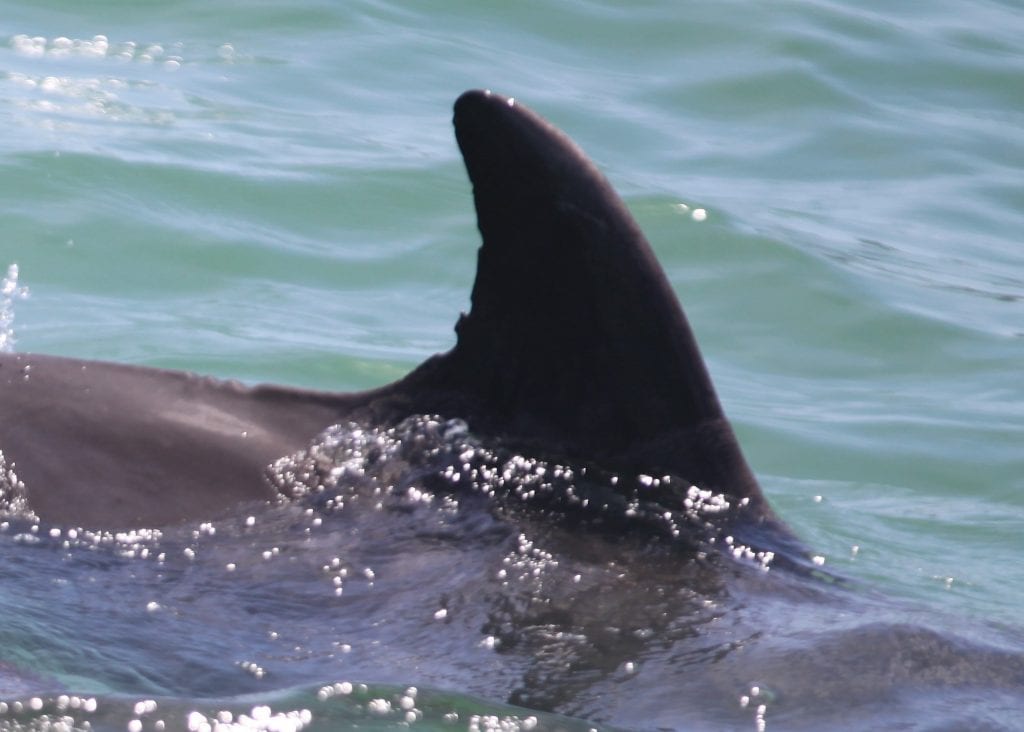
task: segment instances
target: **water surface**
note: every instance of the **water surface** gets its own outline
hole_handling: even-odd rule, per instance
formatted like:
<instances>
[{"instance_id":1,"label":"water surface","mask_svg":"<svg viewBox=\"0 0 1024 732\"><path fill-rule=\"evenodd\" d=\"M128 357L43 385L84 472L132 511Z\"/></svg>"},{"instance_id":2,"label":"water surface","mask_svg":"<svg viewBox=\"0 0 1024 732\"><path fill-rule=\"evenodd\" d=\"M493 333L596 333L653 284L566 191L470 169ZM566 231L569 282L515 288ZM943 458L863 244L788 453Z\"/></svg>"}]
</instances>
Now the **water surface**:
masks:
<instances>
[{"instance_id":1,"label":"water surface","mask_svg":"<svg viewBox=\"0 0 1024 732\"><path fill-rule=\"evenodd\" d=\"M0 274L7 272L5 347L340 390L385 384L452 343L456 313L467 308L478 240L467 181L450 131L450 104L466 88L487 87L517 97L570 133L609 176L650 238L692 321L722 400L773 505L830 569L854 581L840 589L726 564L707 575L671 555L607 539L584 544L542 520L473 511L426 553L422 525L395 509L376 536L373 511L330 514L315 528L301 508L246 507L210 531L197 527L88 549L14 523L1 536L0 696L26 725L69 712L73 697L98 700L93 726L123 729L132 718L187 727L190 713L310 712L313 725L403 724L409 687L423 724L468 726L474 714L527 726L595 724L644 729L1013 728L1021 717L1024 488L1024 249L1024 9L1012 1L899 6L875 2L522 3L508 9L461 2L245 3L182 2L2 4L0 27ZM522 535L560 562L551 584L502 587L494 577ZM495 613L520 633L517 649L488 645ZM339 598L327 567L335 557L353 572ZM537 618L529 608L548 599L561 613ZM354 685L351 694L317 693L343 681ZM624 627L636 641L609 640ZM159 714L134 705L157 699Z\"/></svg>"}]
</instances>

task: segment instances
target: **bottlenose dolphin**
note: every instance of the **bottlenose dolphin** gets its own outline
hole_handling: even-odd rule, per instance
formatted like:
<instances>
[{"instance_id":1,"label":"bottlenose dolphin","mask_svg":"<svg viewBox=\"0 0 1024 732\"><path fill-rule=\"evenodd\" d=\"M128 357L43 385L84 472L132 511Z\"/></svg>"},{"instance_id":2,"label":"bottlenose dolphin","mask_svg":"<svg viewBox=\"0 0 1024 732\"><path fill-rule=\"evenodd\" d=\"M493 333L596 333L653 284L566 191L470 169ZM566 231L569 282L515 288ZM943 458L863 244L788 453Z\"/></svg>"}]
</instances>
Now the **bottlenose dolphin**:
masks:
<instances>
[{"instance_id":1,"label":"bottlenose dolphin","mask_svg":"<svg viewBox=\"0 0 1024 732\"><path fill-rule=\"evenodd\" d=\"M248 386L187 373L34 354L0 353L0 448L7 462L9 490L23 491L29 509L43 522L107 529L160 526L216 516L243 501L272 499L277 494L265 476L268 464L307 445L323 428L342 421L390 425L416 413L464 418L475 434L511 447L601 466L625 474L670 475L727 497L732 508L723 519L752 529L785 532L769 507L727 421L684 312L641 230L602 174L567 136L518 102L486 91L467 91L453 108L456 136L471 182L482 240L470 311L456 323L457 343L449 352L431 357L398 382L363 393L329 393L266 385Z\"/></svg>"}]
</instances>

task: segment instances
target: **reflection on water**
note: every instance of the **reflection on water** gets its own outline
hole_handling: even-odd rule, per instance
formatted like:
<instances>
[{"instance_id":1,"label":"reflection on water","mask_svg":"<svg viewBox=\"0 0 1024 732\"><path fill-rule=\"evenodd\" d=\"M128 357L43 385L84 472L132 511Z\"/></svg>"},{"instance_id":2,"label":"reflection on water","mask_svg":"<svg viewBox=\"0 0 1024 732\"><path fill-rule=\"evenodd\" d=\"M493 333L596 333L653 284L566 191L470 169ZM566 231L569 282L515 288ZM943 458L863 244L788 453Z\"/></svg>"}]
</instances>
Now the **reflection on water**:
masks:
<instances>
[{"instance_id":1,"label":"reflection on water","mask_svg":"<svg viewBox=\"0 0 1024 732\"><path fill-rule=\"evenodd\" d=\"M467 728L472 717L571 729L538 710L550 708L631 728L758 729L1017 728L1021 725L1021 508L1022 162L1020 10L1011 3L747 3L738 15L734 3L508 4L502 20L470 3L149 3L5 3L0 57L1 269L15 262L37 296L16 306L18 348L203 370L248 379L340 389L384 384L451 341L451 314L464 306L476 237L465 179L448 124L451 100L466 88L490 84L543 112L580 142L628 199L682 297L742 443L775 505L829 569L863 578L845 583L722 552L671 540L671 524L648 503L613 527L541 491L535 500L459 487L472 473L421 473L379 494L349 471L353 484L157 534L96 535L10 517L0 536L0 724L40 728L69 716L123 732L133 720L179 728L193 721L280 720L309 709L313 728L404 724L402 700L414 684L420 726ZM10 348L12 308L0 293L0 348ZM667 506L685 537L715 538ZM680 199L710 212L703 224L681 214ZM348 683L355 691L318 699L321 688ZM345 461L331 454L313 484Z\"/></svg>"},{"instance_id":2,"label":"reflection on water","mask_svg":"<svg viewBox=\"0 0 1024 732\"><path fill-rule=\"evenodd\" d=\"M766 726L775 718L795 727L824 722L843 708L862 710L867 724L908 706L926 711L935 695L958 699L958 719L969 721L990 701L1024 684L1021 643L980 627L966 640L915 608L898 607L849 584L774 567L765 557L716 547L715 513L685 505L689 492L659 493L647 475L637 483L657 500L625 499L609 491L611 474L539 460L484 447L459 423L419 417L390 430L332 427L307 451L275 464L271 474L294 496L275 505L250 505L221 520L164 530L101 534L9 516L0 535L0 613L17 621L2 628L6 713L19 721L86 717L102 728L157 729L156 722L187 726L246 716L275 729L368 721L449 724L472 728L468 718L496 716L464 694L520 706L505 715L510 729L572 729L574 723L544 715L553 711L597 723L636 726L638 708L654 726ZM17 661L29 651L47 665L22 674ZM98 698L96 715L70 707L72 698ZM155 699L160 713L139 712L139 702ZM585 501L604 501L599 511L583 511ZM681 499L671 521L668 499Z\"/></svg>"}]
</instances>

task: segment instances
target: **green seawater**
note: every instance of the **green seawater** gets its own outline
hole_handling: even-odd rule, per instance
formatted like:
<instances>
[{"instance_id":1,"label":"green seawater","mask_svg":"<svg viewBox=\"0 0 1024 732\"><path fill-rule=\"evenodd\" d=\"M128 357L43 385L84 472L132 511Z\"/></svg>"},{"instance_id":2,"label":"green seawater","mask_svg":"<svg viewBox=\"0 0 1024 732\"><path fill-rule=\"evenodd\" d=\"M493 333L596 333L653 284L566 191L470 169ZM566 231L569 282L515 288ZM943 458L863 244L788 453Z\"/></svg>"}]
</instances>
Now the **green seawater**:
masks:
<instances>
[{"instance_id":1,"label":"green seawater","mask_svg":"<svg viewBox=\"0 0 1024 732\"><path fill-rule=\"evenodd\" d=\"M1006 632L1024 654L1024 7L1018 2L0 2L0 280L7 273L6 299L0 299L13 349L206 372L247 381L355 391L392 381L454 342L453 323L468 308L478 242L472 196L451 130L451 104L464 89L486 87L517 98L555 123L588 153L616 187L651 241L697 333L706 361L750 462L777 510L826 566L893 600L932 609L940 637L981 627ZM48 623L45 588L76 579L0 541L0 563L32 563L1 591L0 699L56 691L119 695L149 688L159 698L189 671L172 660L143 686L66 660L94 654L127 663ZM1012 728L1024 689L977 692L996 728ZM800 720L801 699L769 702L766 717L743 711L746 730L772 724L773 704L789 705L779 729L811 728ZM513 713L471 689L440 689L437 704ZM433 688L431 669L448 658L426 659L381 698L404 685ZM222 650L224 676L249 680L241 648ZM898 703L883 714L916 729L940 724L942 717L903 719ZM854 707L837 709L830 728L858 728ZM374 717L341 711L334 727L364 725ZM646 728L643 707L617 725ZM542 727L576 723L536 714Z\"/></svg>"}]
</instances>

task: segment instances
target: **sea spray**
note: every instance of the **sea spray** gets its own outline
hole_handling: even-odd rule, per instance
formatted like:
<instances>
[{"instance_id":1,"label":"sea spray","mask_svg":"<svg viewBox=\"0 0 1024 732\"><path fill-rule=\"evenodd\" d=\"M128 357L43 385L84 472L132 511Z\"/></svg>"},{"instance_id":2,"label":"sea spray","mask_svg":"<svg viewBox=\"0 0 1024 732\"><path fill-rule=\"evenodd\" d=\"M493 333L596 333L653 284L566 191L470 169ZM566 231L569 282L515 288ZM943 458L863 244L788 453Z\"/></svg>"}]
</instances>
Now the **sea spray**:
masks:
<instances>
[{"instance_id":1,"label":"sea spray","mask_svg":"<svg viewBox=\"0 0 1024 732\"><path fill-rule=\"evenodd\" d=\"M19 270L17 263L12 263L8 267L6 276L0 282L0 352L8 352L13 351L13 346L15 341L13 328L14 314L13 304L15 300L27 297L28 289L24 287L19 288L18 283Z\"/></svg>"}]
</instances>

